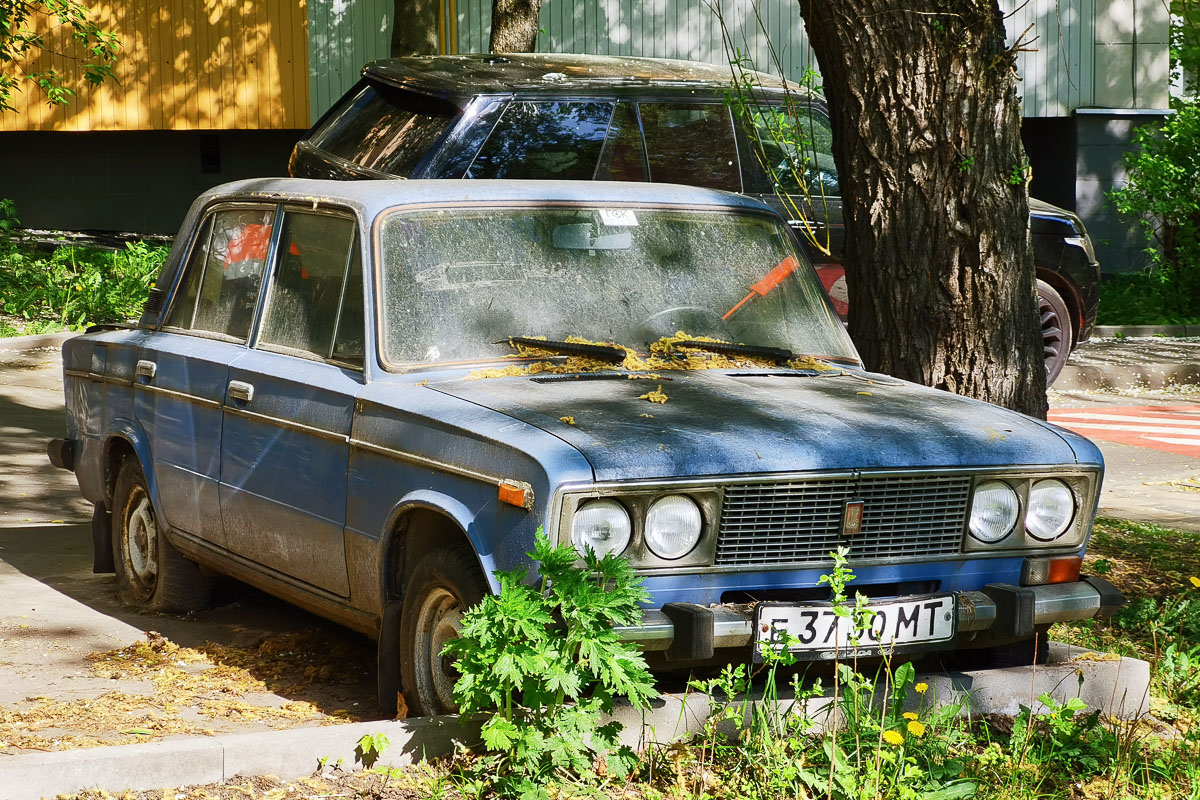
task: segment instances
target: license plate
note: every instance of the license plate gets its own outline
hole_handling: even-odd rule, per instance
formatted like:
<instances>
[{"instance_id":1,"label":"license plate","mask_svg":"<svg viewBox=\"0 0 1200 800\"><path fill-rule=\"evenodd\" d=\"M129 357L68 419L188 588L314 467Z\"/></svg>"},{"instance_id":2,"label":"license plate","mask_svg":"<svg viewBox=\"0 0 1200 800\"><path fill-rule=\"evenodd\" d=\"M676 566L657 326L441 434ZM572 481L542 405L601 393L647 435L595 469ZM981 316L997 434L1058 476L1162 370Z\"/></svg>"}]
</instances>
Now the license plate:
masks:
<instances>
[{"instance_id":1,"label":"license plate","mask_svg":"<svg viewBox=\"0 0 1200 800\"><path fill-rule=\"evenodd\" d=\"M832 658L835 650L838 655L881 653L914 645L949 641L954 638L956 627L956 612L953 594L907 598L891 601L869 603L865 630L855 632L853 620L836 616L831 603L790 604L778 603L759 603L755 613L756 641L754 655L758 660L763 650L779 650L790 638L790 649L802 658ZM852 640L856 635L858 639L857 645Z\"/></svg>"}]
</instances>

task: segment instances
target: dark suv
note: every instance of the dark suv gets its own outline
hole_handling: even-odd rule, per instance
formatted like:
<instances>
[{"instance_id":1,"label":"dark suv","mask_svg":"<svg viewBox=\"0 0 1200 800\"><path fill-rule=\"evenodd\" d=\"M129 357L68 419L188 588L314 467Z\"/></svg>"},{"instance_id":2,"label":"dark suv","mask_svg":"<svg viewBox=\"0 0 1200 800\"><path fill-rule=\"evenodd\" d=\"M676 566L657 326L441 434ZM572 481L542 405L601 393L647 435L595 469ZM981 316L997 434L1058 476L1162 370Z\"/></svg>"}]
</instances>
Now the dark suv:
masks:
<instances>
[{"instance_id":1,"label":"dark suv","mask_svg":"<svg viewBox=\"0 0 1200 800\"><path fill-rule=\"evenodd\" d=\"M841 256L845 232L828 116L823 100L771 75L755 74L763 107L773 107L801 95L810 118L814 152L802 180L779 179L791 202L782 201L725 102L730 70L715 65L675 60L574 55L519 55L412 56L367 64L361 80L296 145L288 168L293 176L344 179L383 178L499 178L650 181L697 185L753 195L773 206L796 227L802 226L793 209L801 209L829 254L807 248L840 314L847 311ZM1090 336L1098 305L1099 267L1082 221L1069 211L1031 199L1031 223L1048 379L1053 382L1073 348ZM768 162L790 158L783 151L765 154Z\"/></svg>"}]
</instances>

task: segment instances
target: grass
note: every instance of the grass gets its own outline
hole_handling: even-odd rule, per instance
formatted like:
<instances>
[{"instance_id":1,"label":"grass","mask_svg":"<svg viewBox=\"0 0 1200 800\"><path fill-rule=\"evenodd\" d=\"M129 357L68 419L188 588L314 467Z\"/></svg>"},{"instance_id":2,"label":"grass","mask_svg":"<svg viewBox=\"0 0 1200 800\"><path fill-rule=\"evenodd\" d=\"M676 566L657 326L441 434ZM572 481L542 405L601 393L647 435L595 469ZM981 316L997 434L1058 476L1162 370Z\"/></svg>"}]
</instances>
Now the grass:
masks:
<instances>
[{"instance_id":1,"label":"grass","mask_svg":"<svg viewBox=\"0 0 1200 800\"><path fill-rule=\"evenodd\" d=\"M1100 301L1097 324L1106 325L1173 325L1200 324L1200 301L1194 299L1190 302L1186 293L1179 291L1165 270L1147 270L1141 272L1106 276L1100 286Z\"/></svg>"},{"instance_id":2,"label":"grass","mask_svg":"<svg viewBox=\"0 0 1200 800\"><path fill-rule=\"evenodd\" d=\"M137 317L169 251L168 247L137 242L127 244L124 250L108 250L70 245L59 247L49 253L15 242L0 242L0 336L26 335L81 328L91 324L118 322Z\"/></svg>"}]
</instances>

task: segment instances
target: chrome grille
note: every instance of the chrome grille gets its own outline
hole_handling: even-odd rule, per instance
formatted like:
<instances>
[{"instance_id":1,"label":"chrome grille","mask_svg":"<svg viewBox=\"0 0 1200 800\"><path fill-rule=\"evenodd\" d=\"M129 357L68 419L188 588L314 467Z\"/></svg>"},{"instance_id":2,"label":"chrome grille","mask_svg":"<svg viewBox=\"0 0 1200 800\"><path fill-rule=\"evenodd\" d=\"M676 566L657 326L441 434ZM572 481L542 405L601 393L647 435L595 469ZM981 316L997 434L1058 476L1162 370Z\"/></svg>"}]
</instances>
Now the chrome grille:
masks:
<instances>
[{"instance_id":1,"label":"chrome grille","mask_svg":"<svg viewBox=\"0 0 1200 800\"><path fill-rule=\"evenodd\" d=\"M970 496L970 476L864 476L726 486L724 494L716 558L718 565L830 564L829 552L840 546L849 546L851 560L954 554L959 553ZM839 538L844 501L861 499L864 503L861 533Z\"/></svg>"}]
</instances>

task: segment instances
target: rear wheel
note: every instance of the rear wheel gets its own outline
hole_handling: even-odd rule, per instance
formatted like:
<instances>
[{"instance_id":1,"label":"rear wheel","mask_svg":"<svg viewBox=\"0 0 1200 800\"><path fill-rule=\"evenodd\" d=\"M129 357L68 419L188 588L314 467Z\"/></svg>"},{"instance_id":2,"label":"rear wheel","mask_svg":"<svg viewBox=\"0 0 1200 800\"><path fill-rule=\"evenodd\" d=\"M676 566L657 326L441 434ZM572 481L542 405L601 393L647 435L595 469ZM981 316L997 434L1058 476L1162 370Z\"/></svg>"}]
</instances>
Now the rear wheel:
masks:
<instances>
[{"instance_id":1,"label":"rear wheel","mask_svg":"<svg viewBox=\"0 0 1200 800\"><path fill-rule=\"evenodd\" d=\"M116 480L113 503L113 552L119 598L127 604L161 612L185 612L205 608L211 596L211 581L203 575L198 565L187 559L170 544L159 522L148 492L142 468L136 458L127 457L122 463Z\"/></svg>"},{"instance_id":2,"label":"rear wheel","mask_svg":"<svg viewBox=\"0 0 1200 800\"><path fill-rule=\"evenodd\" d=\"M1037 280L1037 288L1044 357L1047 372L1046 379L1047 386L1053 383L1065 365L1070 354L1073 340L1071 319L1065 301L1055 289L1042 280Z\"/></svg>"},{"instance_id":3,"label":"rear wheel","mask_svg":"<svg viewBox=\"0 0 1200 800\"><path fill-rule=\"evenodd\" d=\"M459 635L463 613L481 601L487 591L486 581L473 554L460 549L437 549L426 554L416 566L403 600L398 640L401 686L410 711L421 716L457 713L458 707L453 698L453 688L459 676L450 657L441 655L445 644Z\"/></svg>"}]
</instances>

